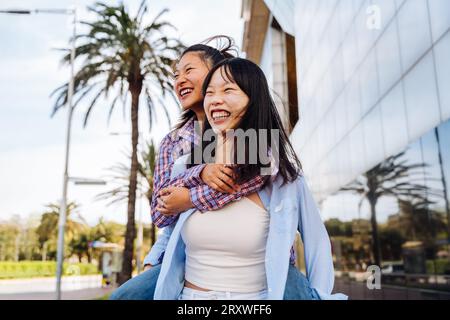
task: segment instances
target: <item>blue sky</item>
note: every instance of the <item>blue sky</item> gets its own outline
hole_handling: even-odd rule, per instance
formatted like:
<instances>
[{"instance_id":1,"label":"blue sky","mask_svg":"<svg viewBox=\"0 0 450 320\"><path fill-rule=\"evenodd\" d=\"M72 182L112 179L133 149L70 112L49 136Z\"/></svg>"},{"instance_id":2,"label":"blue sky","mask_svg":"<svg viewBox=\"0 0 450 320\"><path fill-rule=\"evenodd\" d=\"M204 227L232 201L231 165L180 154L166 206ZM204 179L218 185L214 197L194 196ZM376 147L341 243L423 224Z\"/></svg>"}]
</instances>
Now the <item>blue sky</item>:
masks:
<instances>
[{"instance_id":1,"label":"blue sky","mask_svg":"<svg viewBox=\"0 0 450 320\"><path fill-rule=\"evenodd\" d=\"M61 53L53 49L67 47L71 29L70 17L40 14L30 16L0 15L0 129L0 220L8 219L15 214L22 217L37 216L43 211L45 204L58 201L61 196L67 110L62 110L50 119L53 101L49 96L50 92L68 79L69 69L61 67L59 63ZM94 178L107 177L107 169L118 162L129 163L122 152L129 150L129 135L111 136L111 132L130 133L129 112L123 117L121 108L117 108L107 127L107 105L100 102L95 108L87 128L82 129L82 118L86 103L80 105L75 112L72 128L72 140L70 160L70 175ZM177 27L180 39L187 44L195 43L217 34L226 34L234 38L239 46L242 40L243 21L240 17L241 0L214 1L196 0L187 2L179 0L161 1L149 0L149 20L164 7L171 11L164 17ZM104 202L93 201L94 196L108 189L108 186L75 186L71 184L69 188L69 199L81 204L80 212L89 223L96 223L99 217L124 223L126 219L126 205L107 207ZM76 7L80 20L89 20L90 16L85 8L95 1L1 0L0 9L22 8L27 9ZM149 130L147 114L142 111L140 119L140 129L146 139L152 138L158 143L170 128L161 113L151 132ZM147 201L137 205L137 211L141 210L144 221L151 222ZM179 113L175 104L167 102L173 122ZM139 5L140 0L123 1L133 13ZM119 1L105 1L113 5Z\"/></svg>"}]
</instances>

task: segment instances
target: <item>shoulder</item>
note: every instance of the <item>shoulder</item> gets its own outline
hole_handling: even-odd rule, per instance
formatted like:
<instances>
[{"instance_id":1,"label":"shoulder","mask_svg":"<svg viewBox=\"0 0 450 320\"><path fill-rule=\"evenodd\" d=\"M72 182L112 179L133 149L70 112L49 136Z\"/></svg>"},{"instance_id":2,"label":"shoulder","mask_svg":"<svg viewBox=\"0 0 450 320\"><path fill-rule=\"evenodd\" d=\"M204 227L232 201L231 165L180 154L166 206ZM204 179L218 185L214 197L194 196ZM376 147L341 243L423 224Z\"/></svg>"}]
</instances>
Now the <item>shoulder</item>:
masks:
<instances>
[{"instance_id":1,"label":"shoulder","mask_svg":"<svg viewBox=\"0 0 450 320\"><path fill-rule=\"evenodd\" d=\"M176 134L177 129L174 129L164 136L159 145L159 150L160 152L171 147L175 144L175 140Z\"/></svg>"}]
</instances>

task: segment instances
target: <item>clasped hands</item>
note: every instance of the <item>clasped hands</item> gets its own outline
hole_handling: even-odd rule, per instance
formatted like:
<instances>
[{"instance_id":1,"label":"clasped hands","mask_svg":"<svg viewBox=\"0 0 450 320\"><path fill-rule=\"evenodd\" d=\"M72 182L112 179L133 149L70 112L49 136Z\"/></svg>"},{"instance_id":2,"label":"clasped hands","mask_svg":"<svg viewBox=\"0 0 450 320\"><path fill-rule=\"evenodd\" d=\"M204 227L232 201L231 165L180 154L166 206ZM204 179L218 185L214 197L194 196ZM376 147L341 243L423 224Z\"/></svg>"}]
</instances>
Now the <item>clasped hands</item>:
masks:
<instances>
[{"instance_id":1,"label":"clasped hands","mask_svg":"<svg viewBox=\"0 0 450 320\"><path fill-rule=\"evenodd\" d=\"M217 191L223 193L234 193L240 191L240 187L235 182L234 173L233 169L226 165L220 164L207 164L200 173L200 177L205 184ZM189 189L184 187L168 187L160 190L157 200L158 204L156 210L165 215L175 215L181 212L183 212L194 206L190 198Z\"/></svg>"}]
</instances>

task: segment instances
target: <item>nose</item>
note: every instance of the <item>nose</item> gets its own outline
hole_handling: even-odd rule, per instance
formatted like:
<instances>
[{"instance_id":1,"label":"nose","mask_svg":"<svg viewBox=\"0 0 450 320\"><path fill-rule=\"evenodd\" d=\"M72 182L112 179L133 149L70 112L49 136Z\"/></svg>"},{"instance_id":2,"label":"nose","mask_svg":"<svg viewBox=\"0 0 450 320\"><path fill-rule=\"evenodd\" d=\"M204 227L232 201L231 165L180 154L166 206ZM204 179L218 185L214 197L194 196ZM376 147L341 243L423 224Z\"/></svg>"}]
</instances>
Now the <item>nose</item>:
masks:
<instances>
[{"instance_id":1,"label":"nose","mask_svg":"<svg viewBox=\"0 0 450 320\"><path fill-rule=\"evenodd\" d=\"M221 96L218 94L214 94L210 96L208 100L209 100L209 105L212 106L217 106L223 104L223 100Z\"/></svg>"},{"instance_id":2,"label":"nose","mask_svg":"<svg viewBox=\"0 0 450 320\"><path fill-rule=\"evenodd\" d=\"M186 84L186 77L185 79L184 75L180 74L177 78L174 83L174 87L176 91L177 93L179 89L185 82Z\"/></svg>"}]
</instances>

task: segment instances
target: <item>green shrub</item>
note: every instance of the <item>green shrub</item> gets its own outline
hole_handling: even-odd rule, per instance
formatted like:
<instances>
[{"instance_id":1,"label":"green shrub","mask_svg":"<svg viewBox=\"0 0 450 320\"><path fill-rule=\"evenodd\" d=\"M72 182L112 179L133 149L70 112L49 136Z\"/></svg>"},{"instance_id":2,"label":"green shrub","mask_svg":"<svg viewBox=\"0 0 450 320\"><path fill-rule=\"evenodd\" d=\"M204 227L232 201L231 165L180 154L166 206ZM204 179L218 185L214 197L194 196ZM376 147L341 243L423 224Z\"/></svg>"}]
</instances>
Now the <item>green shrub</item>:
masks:
<instances>
[{"instance_id":1,"label":"green shrub","mask_svg":"<svg viewBox=\"0 0 450 320\"><path fill-rule=\"evenodd\" d=\"M430 274L447 274L450 270L450 261L447 259L437 259L435 260L428 260L426 261L427 273Z\"/></svg>"},{"instance_id":2,"label":"green shrub","mask_svg":"<svg viewBox=\"0 0 450 320\"><path fill-rule=\"evenodd\" d=\"M56 275L56 262L52 261L21 261L19 262L0 262L0 279L26 278L41 277L52 277ZM85 275L98 274L97 266L93 264L80 263L72 264L64 263L63 268L63 275Z\"/></svg>"}]
</instances>

